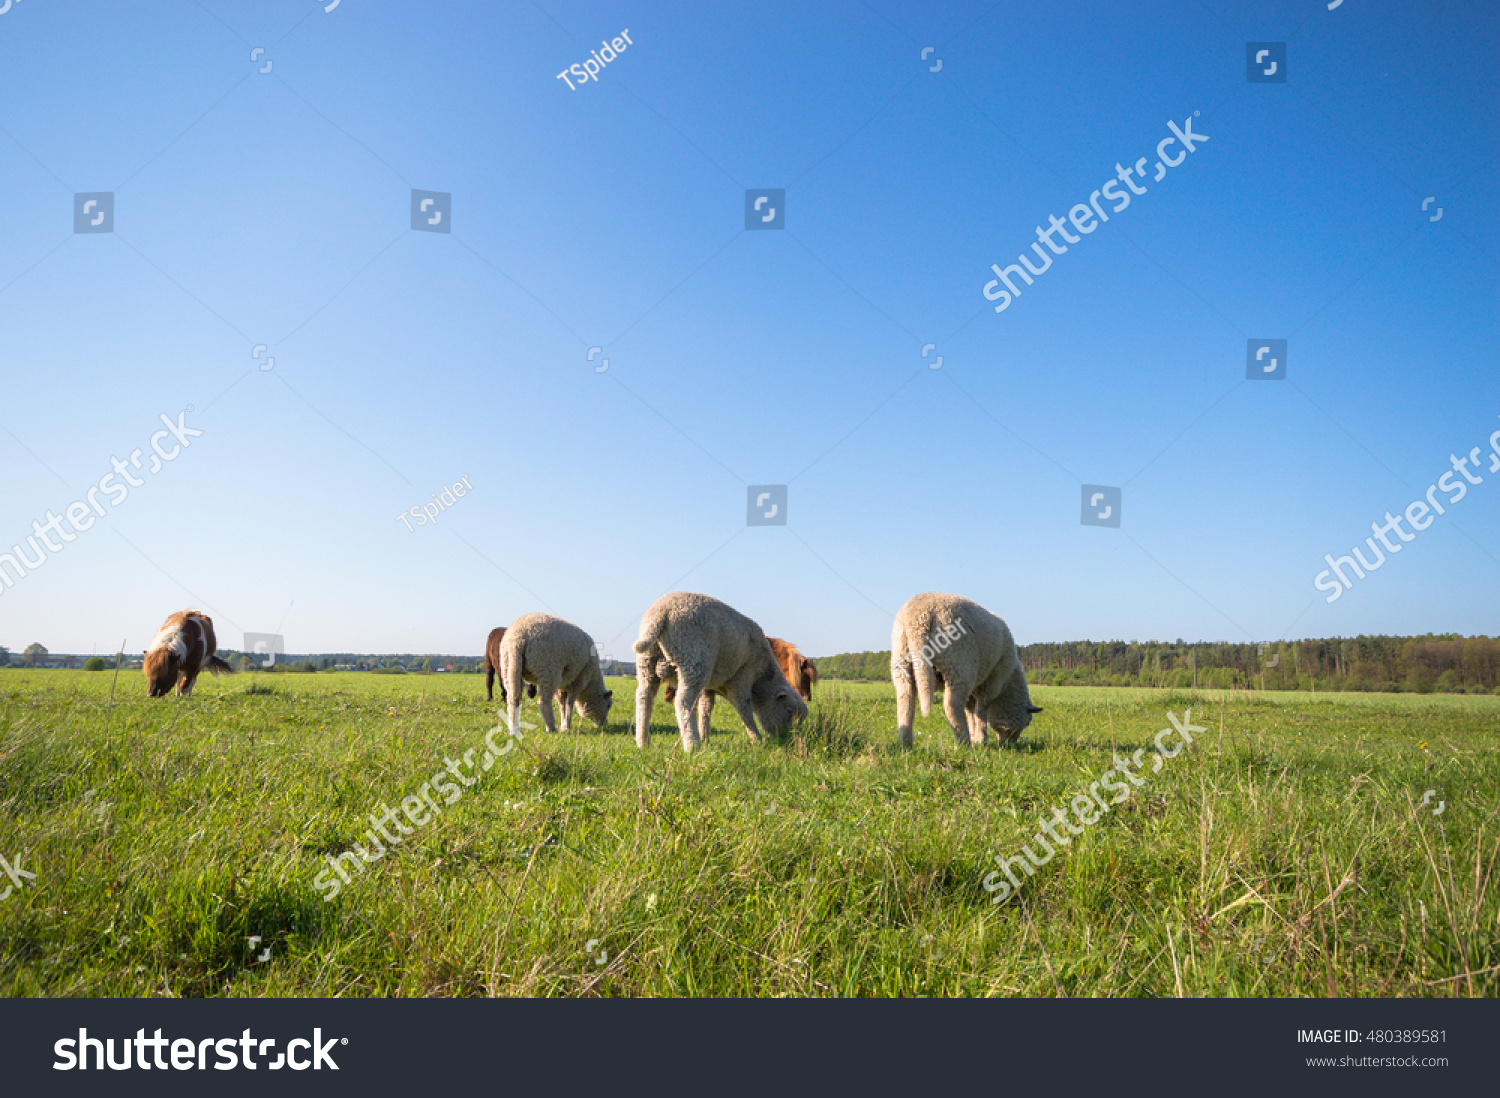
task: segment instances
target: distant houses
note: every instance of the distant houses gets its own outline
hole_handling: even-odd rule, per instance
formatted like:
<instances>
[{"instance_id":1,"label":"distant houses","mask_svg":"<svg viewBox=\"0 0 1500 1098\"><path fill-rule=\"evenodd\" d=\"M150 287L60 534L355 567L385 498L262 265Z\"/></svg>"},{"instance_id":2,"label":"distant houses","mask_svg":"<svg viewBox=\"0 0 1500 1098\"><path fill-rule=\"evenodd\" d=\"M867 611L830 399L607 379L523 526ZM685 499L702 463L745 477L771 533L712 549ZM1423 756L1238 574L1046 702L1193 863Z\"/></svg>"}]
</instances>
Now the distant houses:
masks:
<instances>
[{"instance_id":1,"label":"distant houses","mask_svg":"<svg viewBox=\"0 0 1500 1098\"><path fill-rule=\"evenodd\" d=\"M321 657L322 667L312 667L315 657L277 652L274 664L267 665L263 654L221 648L220 652L240 671L286 671L329 670L343 672L404 671L408 673L423 673L422 664L427 663L432 674L478 674L483 672L483 659L466 657L368 656L357 658L348 653ZM48 653L34 664L37 669L84 669L92 656ZM635 676L634 662L607 658L601 660L601 669L606 676ZM0 666L30 667L19 653L0 653ZM125 655L120 662L121 669L140 669L142 657ZM100 657L112 668L116 658L111 654ZM340 657L344 662L331 662Z\"/></svg>"}]
</instances>

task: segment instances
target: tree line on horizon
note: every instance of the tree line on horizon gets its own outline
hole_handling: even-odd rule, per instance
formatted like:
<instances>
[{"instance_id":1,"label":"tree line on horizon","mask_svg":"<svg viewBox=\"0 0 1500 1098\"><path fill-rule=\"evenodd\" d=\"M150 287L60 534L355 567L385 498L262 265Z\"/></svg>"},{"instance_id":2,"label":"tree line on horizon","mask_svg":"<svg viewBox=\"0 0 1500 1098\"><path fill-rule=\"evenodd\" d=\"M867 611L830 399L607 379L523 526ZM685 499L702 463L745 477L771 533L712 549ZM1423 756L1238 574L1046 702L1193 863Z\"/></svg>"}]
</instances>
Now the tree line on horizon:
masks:
<instances>
[{"instance_id":1,"label":"tree line on horizon","mask_svg":"<svg viewBox=\"0 0 1500 1098\"><path fill-rule=\"evenodd\" d=\"M1308 639L1259 645L1220 642L1090 641L1043 643L1017 646L1029 683L1043 685L1137 686L1142 687L1494 694L1500 669L1500 637L1425 634L1420 636L1361 635L1353 638ZM844 653L816 659L820 679L890 681L890 651Z\"/></svg>"},{"instance_id":2,"label":"tree line on horizon","mask_svg":"<svg viewBox=\"0 0 1500 1098\"><path fill-rule=\"evenodd\" d=\"M268 667L266 654L219 648L217 653L239 672L300 673L342 670L395 674L437 673L440 669L451 673L480 674L484 673L484 657L431 654L314 653L310 654L278 653ZM115 669L116 655L86 657L75 654L53 653L38 642L33 642L18 654L0 645L0 667L39 668L80 662L87 671ZM605 675L634 675L634 664L611 660L604 664ZM121 668L139 669L143 654L125 652Z\"/></svg>"},{"instance_id":3,"label":"tree line on horizon","mask_svg":"<svg viewBox=\"0 0 1500 1098\"><path fill-rule=\"evenodd\" d=\"M1407 637L1378 635L1255 644L1174 641L1046 642L1017 647L1029 683L1043 685L1133 686L1179 688L1299 690L1495 694L1500 676L1500 637L1427 634ZM239 671L312 672L346 669L378 673L433 673L442 667L454 673L480 674L484 668L483 657L441 655L344 653L277 656L272 667L263 667L265 656L223 649L219 652ZM890 681L890 651L841 653L816 659L820 680ZM77 660L77 656L55 657L37 642L17 654L0 645L0 666L39 667L58 658ZM616 660L604 667L607 675L634 675L634 664ZM114 657L92 657L85 665L92 670L114 668ZM123 666L139 667L139 656L127 654Z\"/></svg>"}]
</instances>

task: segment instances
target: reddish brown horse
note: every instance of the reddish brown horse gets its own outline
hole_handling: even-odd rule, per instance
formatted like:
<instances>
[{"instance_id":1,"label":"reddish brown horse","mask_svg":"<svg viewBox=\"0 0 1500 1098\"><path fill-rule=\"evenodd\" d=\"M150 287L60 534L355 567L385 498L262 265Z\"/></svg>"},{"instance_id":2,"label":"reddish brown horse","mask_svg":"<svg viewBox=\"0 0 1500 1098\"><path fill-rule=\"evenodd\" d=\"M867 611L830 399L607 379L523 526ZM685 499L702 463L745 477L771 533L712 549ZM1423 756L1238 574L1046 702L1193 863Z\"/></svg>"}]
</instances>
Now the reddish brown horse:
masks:
<instances>
[{"instance_id":1,"label":"reddish brown horse","mask_svg":"<svg viewBox=\"0 0 1500 1098\"><path fill-rule=\"evenodd\" d=\"M216 641L211 618L194 610L185 610L172 614L162 626L144 655L143 670L148 680L150 697L164 697L175 685L179 696L190 696L197 677L205 669L213 674L234 673L230 665L216 655Z\"/></svg>"}]
</instances>

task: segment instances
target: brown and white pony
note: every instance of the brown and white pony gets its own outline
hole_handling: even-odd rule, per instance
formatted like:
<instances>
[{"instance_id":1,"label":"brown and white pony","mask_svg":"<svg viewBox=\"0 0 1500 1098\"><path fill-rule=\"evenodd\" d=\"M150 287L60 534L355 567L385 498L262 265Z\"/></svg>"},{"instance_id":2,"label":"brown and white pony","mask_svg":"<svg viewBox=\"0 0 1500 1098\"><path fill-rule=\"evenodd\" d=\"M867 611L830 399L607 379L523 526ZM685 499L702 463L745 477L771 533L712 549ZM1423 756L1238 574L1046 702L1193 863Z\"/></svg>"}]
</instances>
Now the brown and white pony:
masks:
<instances>
[{"instance_id":1,"label":"brown and white pony","mask_svg":"<svg viewBox=\"0 0 1500 1098\"><path fill-rule=\"evenodd\" d=\"M494 686L500 667L500 646L506 631L505 627L498 627L490 631L487 639L485 651L486 686L488 700L493 700ZM534 699L538 690L534 683L527 683L527 696ZM509 702L502 676L501 685L502 702Z\"/></svg>"},{"instance_id":2,"label":"brown and white pony","mask_svg":"<svg viewBox=\"0 0 1500 1098\"><path fill-rule=\"evenodd\" d=\"M211 619L195 610L185 610L173 614L167 619L146 651L143 663L143 670L148 680L150 698L168 695L175 682L179 696L190 696L197 677L205 669L213 674L234 673L233 668L216 654L216 640Z\"/></svg>"},{"instance_id":3,"label":"brown and white pony","mask_svg":"<svg viewBox=\"0 0 1500 1098\"><path fill-rule=\"evenodd\" d=\"M812 685L817 679L817 671L813 662L802 655L795 645L780 639L768 636L767 640L771 647L773 656L789 682L804 700L810 701L812 696ZM675 682L667 682L664 700L669 704L675 703L676 689ZM712 694L708 694L707 710L711 714L713 699Z\"/></svg>"}]
</instances>

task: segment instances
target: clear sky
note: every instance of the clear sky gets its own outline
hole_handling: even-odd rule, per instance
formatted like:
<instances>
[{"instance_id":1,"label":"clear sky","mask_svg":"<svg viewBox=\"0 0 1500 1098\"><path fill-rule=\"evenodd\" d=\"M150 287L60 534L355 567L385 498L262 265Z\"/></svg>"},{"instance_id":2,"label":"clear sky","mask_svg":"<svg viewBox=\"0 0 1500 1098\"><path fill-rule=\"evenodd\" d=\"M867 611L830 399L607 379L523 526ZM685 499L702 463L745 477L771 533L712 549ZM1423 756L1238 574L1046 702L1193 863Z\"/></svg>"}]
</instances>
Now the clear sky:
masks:
<instances>
[{"instance_id":1,"label":"clear sky","mask_svg":"<svg viewBox=\"0 0 1500 1098\"><path fill-rule=\"evenodd\" d=\"M1017 639L1253 639L1369 633L1500 632L1500 474L1488 471L1500 414L1497 344L1497 7L1485 2L1255 2L683 4L590 3L158 2L15 0L0 25L0 553L58 515L44 563L0 588L0 644L74 652L140 650L168 612L194 605L213 615L222 647L240 647L243 631L283 633L287 651L480 652L488 629L539 609L579 623L607 654L627 658L644 608L674 588L715 594L814 655L888 646L892 614L912 593L964 593L1008 620ZM1317 576L1477 448L1480 484L1455 476L1398 552L1329 603ZM991 264L1013 265L1057 216L1050 265L1000 313ZM1144 156L1143 195L1072 224L1069 211ZM747 488L787 484L785 525L747 526ZM1084 484L1120 488L1119 528L1081 524ZM1246 380L1250 341L1287 339L1284 379ZM113 231L74 232L76 193L113 193ZM472 487L433 523L410 528L397 517L465 476ZM412 230L413 189L451 194L445 233ZM1286 43L1281 82L1248 82L1247 42ZM746 231L746 190L784 188L777 229ZM151 473L151 437L188 408L189 445ZM580 87L556 77L626 31L630 44ZM94 492L118 457L140 486ZM1168 123L1205 137L1187 154Z\"/></svg>"}]
</instances>

